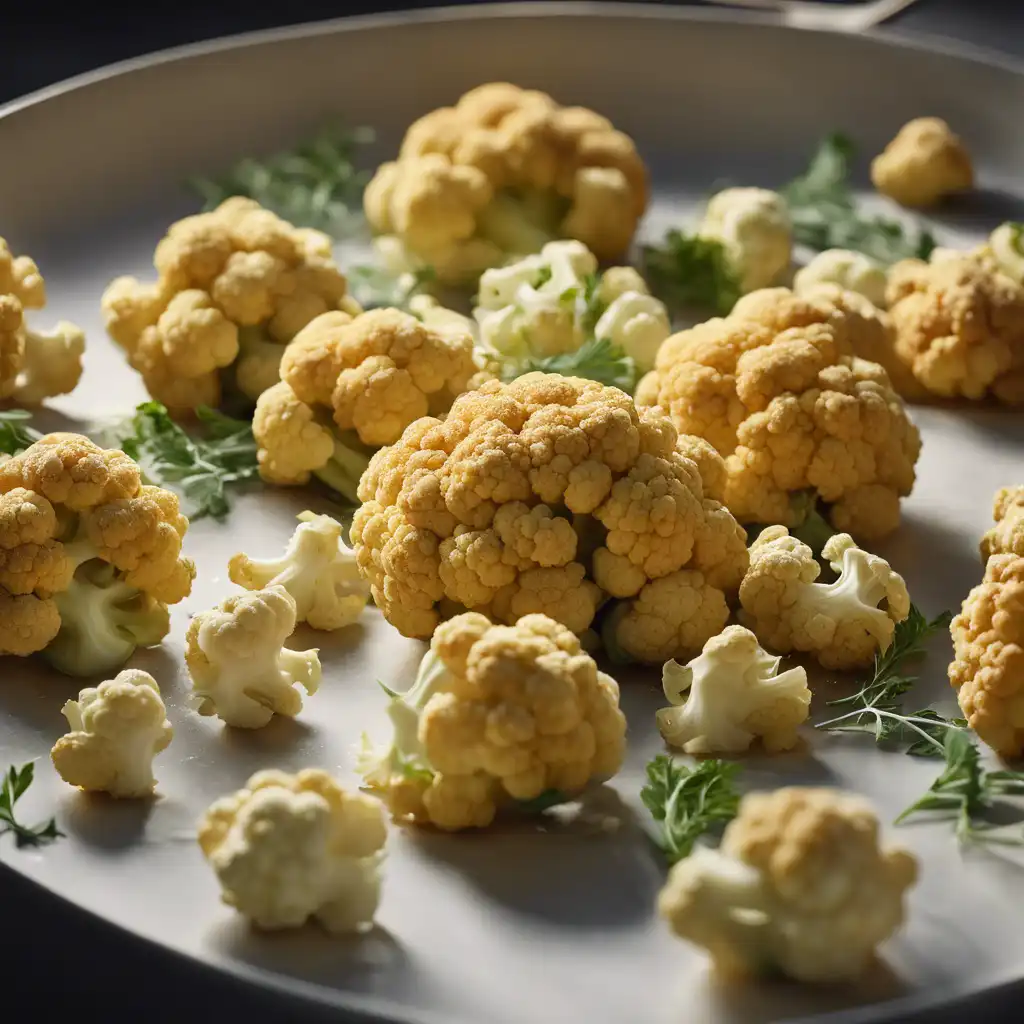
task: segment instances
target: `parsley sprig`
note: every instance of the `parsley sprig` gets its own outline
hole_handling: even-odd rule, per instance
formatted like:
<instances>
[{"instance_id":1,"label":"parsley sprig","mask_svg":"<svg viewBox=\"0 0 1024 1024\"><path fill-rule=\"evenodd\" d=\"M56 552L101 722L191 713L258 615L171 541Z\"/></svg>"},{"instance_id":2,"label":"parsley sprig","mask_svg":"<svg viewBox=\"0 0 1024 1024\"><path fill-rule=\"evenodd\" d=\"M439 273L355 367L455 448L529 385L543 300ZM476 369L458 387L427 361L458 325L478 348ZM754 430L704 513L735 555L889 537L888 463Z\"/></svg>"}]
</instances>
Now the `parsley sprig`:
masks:
<instances>
[{"instance_id":1,"label":"parsley sprig","mask_svg":"<svg viewBox=\"0 0 1024 1024\"><path fill-rule=\"evenodd\" d=\"M204 209L208 211L230 196L248 196L297 225L318 228L338 237L349 237L362 231L362 195L371 173L357 167L358 151L375 138L372 129L361 127L352 129L333 124L308 141L264 159L244 158L220 178L197 176L189 179L188 184L204 201Z\"/></svg>"},{"instance_id":2,"label":"parsley sprig","mask_svg":"<svg viewBox=\"0 0 1024 1024\"><path fill-rule=\"evenodd\" d=\"M660 828L657 842L670 865L688 857L698 839L713 826L726 823L737 815L740 795L735 782L740 766L736 763L713 759L704 760L692 768L673 760L670 756L662 754L655 757L646 767L647 781L640 793L641 799Z\"/></svg>"},{"instance_id":3,"label":"parsley sprig","mask_svg":"<svg viewBox=\"0 0 1024 1024\"><path fill-rule=\"evenodd\" d=\"M873 673L869 681L853 695L829 702L829 706L852 708L847 713L818 724L817 728L834 732L865 732L873 734L877 743L908 743L906 753L915 756L940 757L944 752L944 735L950 731L963 729L967 723L961 719L946 719L930 708L908 713L902 711L902 698L912 687L917 678L901 671L905 662L922 654L925 642L933 635L948 628L951 618L947 610L930 621L912 604L908 617L896 626L892 642L884 653L876 654Z\"/></svg>"},{"instance_id":4,"label":"parsley sprig","mask_svg":"<svg viewBox=\"0 0 1024 1024\"><path fill-rule=\"evenodd\" d=\"M365 310L388 307L406 310L411 299L424 292L435 279L435 273L432 267L425 267L413 272L402 274L394 274L378 266L361 264L350 267L346 272L349 293Z\"/></svg>"},{"instance_id":5,"label":"parsley sprig","mask_svg":"<svg viewBox=\"0 0 1024 1024\"><path fill-rule=\"evenodd\" d=\"M719 241L684 232L677 229L671 229L666 234L660 246L643 246L642 251L643 270L653 292L671 308L677 310L689 308L708 309L724 315L729 313L740 297L741 290L726 250Z\"/></svg>"},{"instance_id":6,"label":"parsley sprig","mask_svg":"<svg viewBox=\"0 0 1024 1024\"><path fill-rule=\"evenodd\" d=\"M11 832L18 847L43 845L65 835L58 830L55 818L35 826L28 826L18 821L15 814L15 806L34 781L34 762L28 762L18 767L11 765L4 776L0 789L0 834Z\"/></svg>"},{"instance_id":7,"label":"parsley sprig","mask_svg":"<svg viewBox=\"0 0 1024 1024\"><path fill-rule=\"evenodd\" d=\"M28 411L19 409L0 411L0 453L8 455L15 455L29 447L43 435L29 426L31 415Z\"/></svg>"},{"instance_id":8,"label":"parsley sprig","mask_svg":"<svg viewBox=\"0 0 1024 1024\"><path fill-rule=\"evenodd\" d=\"M202 433L190 435L171 418L166 408L158 402L150 401L139 405L133 416L124 423L113 428L113 436L121 448L137 461L150 481L179 491L187 503L186 513L193 519L209 516L222 521L230 511L229 490L258 478L257 450L250 422L234 419L208 407L199 407L196 412Z\"/></svg>"},{"instance_id":9,"label":"parsley sprig","mask_svg":"<svg viewBox=\"0 0 1024 1024\"><path fill-rule=\"evenodd\" d=\"M614 386L632 395L636 382L637 372L634 360L607 338L591 338L574 351L530 360L524 364L516 364L507 370L507 379L513 379L526 373L535 371L586 378L608 386Z\"/></svg>"},{"instance_id":10,"label":"parsley sprig","mask_svg":"<svg viewBox=\"0 0 1024 1024\"><path fill-rule=\"evenodd\" d=\"M909 257L927 258L936 246L935 237L925 229L911 230L898 221L879 216L867 216L859 212L849 184L849 170L857 149L851 139L839 132L824 137L806 171L781 190L791 213L794 239L799 243L819 251L830 248L844 248L861 252L887 265Z\"/></svg>"}]
</instances>

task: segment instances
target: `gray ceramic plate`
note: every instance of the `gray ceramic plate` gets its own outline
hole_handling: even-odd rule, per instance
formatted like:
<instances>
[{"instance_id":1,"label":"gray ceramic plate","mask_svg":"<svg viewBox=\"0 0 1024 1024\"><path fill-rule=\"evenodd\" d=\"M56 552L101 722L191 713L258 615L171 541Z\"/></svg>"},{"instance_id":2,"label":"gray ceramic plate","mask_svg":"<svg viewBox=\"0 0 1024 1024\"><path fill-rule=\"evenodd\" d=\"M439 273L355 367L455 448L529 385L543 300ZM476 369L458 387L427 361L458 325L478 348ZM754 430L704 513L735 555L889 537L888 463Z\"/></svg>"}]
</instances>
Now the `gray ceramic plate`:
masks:
<instances>
[{"instance_id":1,"label":"gray ceramic plate","mask_svg":"<svg viewBox=\"0 0 1024 1024\"><path fill-rule=\"evenodd\" d=\"M638 791L644 762L659 748L652 712L660 703L655 674L624 679L623 700L630 717L631 757L604 800L622 828L593 836L585 825L451 838L393 835L378 930L358 941L332 941L316 932L257 937L218 902L218 889L193 840L194 822L207 804L261 767L321 765L349 776L358 732L384 725L376 677L402 686L422 652L368 609L360 626L306 643L321 645L327 680L298 721L278 721L256 734L232 734L186 710L181 641L188 615L226 595L225 561L235 550L272 551L281 546L309 497L280 491L244 498L226 527L202 522L187 537L201 574L193 596L175 610L172 638L136 661L158 675L178 734L159 764L161 798L150 805L92 802L72 792L55 777L45 754L64 726L59 707L76 686L31 664L7 659L0 669L0 747L5 762L40 757L39 779L25 802L28 816L57 813L69 838L37 853L0 842L2 863L140 937L295 995L400 1021L511 1022L757 1021L860 1009L866 1020L890 1015L895 999L907 1006L986 988L1024 973L1024 936L1017 911L1024 889L1019 866L995 856L961 854L944 825L904 829L899 834L925 865L905 931L885 949L885 966L856 988L821 993L774 987L722 994L706 983L700 958L669 938L652 911L663 871L640 833ZM48 280L51 304L44 317L74 319L90 332L86 373L76 394L55 404L54 426L129 410L144 393L103 333L97 303L106 281L123 272L146 274L155 244L169 221L195 208L180 180L295 139L336 113L379 129L378 158L392 153L411 119L483 81L503 78L548 90L565 102L592 105L633 135L654 170L656 202L645 229L652 234L721 179L772 186L796 172L822 132L845 126L871 154L908 118L925 113L945 116L964 133L980 168L983 189L938 229L946 242L961 243L1016 212L1024 145L1017 116L1024 105L1024 76L991 63L863 38L795 32L746 21L631 5L586 8L538 5L390 17L250 37L146 59L48 91L0 111L0 229L15 248L35 255ZM996 486L1020 481L1024 432L1020 415L996 410L915 410L925 441L918 484L887 552L928 613L955 606L981 575L975 548ZM749 762L748 785L817 782L852 787L873 796L887 820L927 786L934 766L812 733L806 754ZM943 676L949 642L939 641L925 673L923 700L950 698Z\"/></svg>"}]
</instances>

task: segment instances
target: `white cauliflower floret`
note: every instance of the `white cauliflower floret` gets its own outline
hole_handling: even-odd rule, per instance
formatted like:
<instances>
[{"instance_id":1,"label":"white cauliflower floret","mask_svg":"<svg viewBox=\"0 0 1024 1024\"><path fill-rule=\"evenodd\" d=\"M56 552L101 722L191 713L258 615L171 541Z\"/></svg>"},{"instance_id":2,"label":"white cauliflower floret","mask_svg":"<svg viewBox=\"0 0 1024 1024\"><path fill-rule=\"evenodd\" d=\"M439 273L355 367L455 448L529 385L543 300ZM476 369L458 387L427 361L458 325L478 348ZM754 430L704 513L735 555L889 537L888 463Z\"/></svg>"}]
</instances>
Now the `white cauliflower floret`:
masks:
<instances>
[{"instance_id":1,"label":"white cauliflower floret","mask_svg":"<svg viewBox=\"0 0 1024 1024\"><path fill-rule=\"evenodd\" d=\"M792 229L790 217L785 201L778 193L760 188L728 188L711 197L697 232L699 236L722 242L741 290L745 293L772 285L789 266L792 254Z\"/></svg>"},{"instance_id":2,"label":"white cauliflower floret","mask_svg":"<svg viewBox=\"0 0 1024 1024\"><path fill-rule=\"evenodd\" d=\"M69 784L87 791L104 792L119 798L144 797L152 793L155 783L152 768L153 758L170 744L174 734L157 683L149 673L135 669L125 669L112 679L82 690L76 700L68 700L61 709L71 728L53 747L51 756L58 774Z\"/></svg>"},{"instance_id":3,"label":"white cauliflower floret","mask_svg":"<svg viewBox=\"0 0 1024 1024\"><path fill-rule=\"evenodd\" d=\"M369 796L348 792L325 771L308 769L292 775L279 771L263 771L251 776L244 789L216 801L207 811L198 829L198 843L221 883L223 900L265 930L298 927L314 917L332 934L369 929L379 902L381 882L380 873L387 828L381 804Z\"/></svg>"},{"instance_id":4,"label":"white cauliflower floret","mask_svg":"<svg viewBox=\"0 0 1024 1024\"><path fill-rule=\"evenodd\" d=\"M360 577L354 553L344 542L342 525L331 517L306 511L297 516L301 523L294 532L283 556L276 559L253 559L242 553L234 555L229 562L229 576L231 581L249 590L258 590L275 585L283 587L296 602L297 621L307 623L315 629L337 630L353 623L360 617L369 597L369 585Z\"/></svg>"},{"instance_id":5,"label":"white cauliflower floret","mask_svg":"<svg viewBox=\"0 0 1024 1024\"><path fill-rule=\"evenodd\" d=\"M657 712L657 725L666 742L691 754L736 753L746 751L758 736L769 753L791 749L796 743L798 726L808 718L811 696L804 668L797 666L779 673L780 657L772 657L760 647L753 632L734 624L706 642L701 654L684 666L673 660L666 663L663 670L663 690L673 706Z\"/></svg>"},{"instance_id":6,"label":"white cauliflower floret","mask_svg":"<svg viewBox=\"0 0 1024 1024\"><path fill-rule=\"evenodd\" d=\"M857 293L863 296L880 309L885 308L887 279L886 271L877 261L862 253L844 249L828 249L817 254L795 274L793 289L798 296L812 296L821 285L836 285L845 291Z\"/></svg>"},{"instance_id":7,"label":"white cauliflower floret","mask_svg":"<svg viewBox=\"0 0 1024 1024\"><path fill-rule=\"evenodd\" d=\"M869 966L878 945L890 937L903 923L905 893L917 878L917 861L905 850L880 848L878 820L869 803L860 796L827 789L793 787L744 796L737 816L726 828L720 850L700 849L674 866L658 901L659 911L676 935L707 949L717 970L727 975L768 975L779 971L800 982L827 983L855 979Z\"/></svg>"},{"instance_id":8,"label":"white cauliflower floret","mask_svg":"<svg viewBox=\"0 0 1024 1024\"><path fill-rule=\"evenodd\" d=\"M671 326L665 305L645 291L627 291L614 299L597 321L594 331L596 338L609 340L633 359L639 373L646 373L654 368L656 356L662 344L671 333Z\"/></svg>"},{"instance_id":9,"label":"white cauliflower floret","mask_svg":"<svg viewBox=\"0 0 1024 1024\"><path fill-rule=\"evenodd\" d=\"M1006 222L995 228L988 239L987 251L995 261L999 270L1019 284L1024 284L1024 248L1022 248L1022 232L1024 232L1024 224L1017 222ZM951 258L962 255L959 251L953 250ZM935 252L932 253L932 262L935 262Z\"/></svg>"},{"instance_id":10,"label":"white cauliflower floret","mask_svg":"<svg viewBox=\"0 0 1024 1024\"><path fill-rule=\"evenodd\" d=\"M199 613L192 619L187 633L185 655L200 715L217 715L228 725L243 728L259 728L268 724L275 713L293 717L302 709L302 699L294 685L299 684L311 695L316 692L322 676L317 650L297 652L282 647L296 626L296 602L282 586L276 585L260 590L230 597L213 609Z\"/></svg>"},{"instance_id":11,"label":"white cauliflower floret","mask_svg":"<svg viewBox=\"0 0 1024 1024\"><path fill-rule=\"evenodd\" d=\"M750 566L739 589L740 602L760 642L781 654L794 650L812 653L825 669L844 670L870 666L877 652L884 652L891 643L896 624L909 615L910 600L904 581L884 559L859 549L848 534L836 534L828 540L821 552L839 576L832 584L815 583L821 569L808 546L789 534L785 527L775 525L764 530L750 548Z\"/></svg>"}]
</instances>

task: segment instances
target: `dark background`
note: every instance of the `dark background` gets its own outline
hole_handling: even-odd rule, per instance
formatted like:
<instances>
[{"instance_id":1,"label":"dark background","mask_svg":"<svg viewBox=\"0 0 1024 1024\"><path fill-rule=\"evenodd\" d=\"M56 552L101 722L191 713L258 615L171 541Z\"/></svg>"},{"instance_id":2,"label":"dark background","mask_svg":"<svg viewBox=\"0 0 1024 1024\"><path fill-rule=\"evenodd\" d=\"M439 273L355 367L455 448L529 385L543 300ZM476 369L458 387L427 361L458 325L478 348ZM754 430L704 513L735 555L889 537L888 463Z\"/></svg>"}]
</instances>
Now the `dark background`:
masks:
<instances>
[{"instance_id":1,"label":"dark background","mask_svg":"<svg viewBox=\"0 0 1024 1024\"><path fill-rule=\"evenodd\" d=\"M0 872L0 1020L51 1022L73 1013L77 1020L107 1024L171 1024L237 1021L259 1024L356 1020L312 1009L297 1010L275 994L251 989L139 942L96 921L8 871ZM272 4L174 0L169 4L81 5L75 11L58 4L25 0L0 0L0 103L105 64L169 47L234 33L360 13L436 6L423 0L360 2L301 0ZM898 34L926 35L991 47L1024 59L1024 3L1019 0L920 0L882 30ZM981 1001L927 1016L929 1024L1020 1021L1021 992L992 994ZM17 156L2 153L0 162ZM485 980L466 978L469 985Z\"/></svg>"}]
</instances>

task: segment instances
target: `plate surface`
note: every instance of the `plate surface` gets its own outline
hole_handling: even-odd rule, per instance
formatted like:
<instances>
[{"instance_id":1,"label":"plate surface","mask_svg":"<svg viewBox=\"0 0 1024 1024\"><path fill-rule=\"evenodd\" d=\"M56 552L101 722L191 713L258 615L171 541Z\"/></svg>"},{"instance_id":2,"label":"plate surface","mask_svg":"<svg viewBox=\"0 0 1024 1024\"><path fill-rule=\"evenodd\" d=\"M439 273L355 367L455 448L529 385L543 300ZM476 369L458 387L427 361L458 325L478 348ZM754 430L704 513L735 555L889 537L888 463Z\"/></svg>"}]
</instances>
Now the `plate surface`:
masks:
<instances>
[{"instance_id":1,"label":"plate surface","mask_svg":"<svg viewBox=\"0 0 1024 1024\"><path fill-rule=\"evenodd\" d=\"M36 853L0 840L1 863L146 939L293 994L402 1021L562 1024L591 1018L606 1024L775 1020L859 1009L856 1019L883 1019L895 1008L977 990L1024 974L1024 937L1016 907L1024 893L1024 875L1011 859L958 851L945 825L905 828L895 836L921 856L924 876L912 896L908 928L885 949L885 964L855 989L821 992L769 987L727 994L706 983L701 959L670 938L652 911L664 873L640 832L639 790L644 762L660 748L652 713L661 703L656 672L620 675L630 727L629 762L598 802L622 827L605 835L582 823L451 837L393 834L378 928L362 940L333 941L314 931L257 937L219 903L217 886L194 841L194 823L208 803L263 767L323 766L351 779L352 746L363 728L379 732L385 723L376 677L404 688L422 652L368 608L361 624L336 634L298 634L292 646L321 646L325 682L297 721L278 720L252 735L230 732L186 709L182 641L188 617L227 595L226 558L241 548L257 555L281 549L301 508L330 511L323 497L271 490L243 497L226 526L200 521L188 533L187 550L200 567L194 594L175 609L170 639L133 660L159 678L177 732L158 764L160 800L143 805L85 799L62 785L46 754L65 726L59 708L78 686L35 665L9 659L0 664L0 748L5 763L39 757L38 780L24 801L27 818L56 812L69 838ZM1024 78L1008 68L871 39L794 32L717 16L625 5L592 7L534 6L392 17L273 33L170 53L52 90L0 111L0 152L19 154L0 168L0 229L16 251L32 253L47 279L50 305L38 322L72 319L87 329L90 342L82 385L41 419L46 426L71 428L130 409L145 393L103 331L98 305L103 286L118 273L149 274L153 248L170 221L195 209L179 183L187 174L216 171L235 158L296 140L334 114L378 129L374 160L392 154L410 120L481 82L503 78L597 108L634 137L654 172L655 202L644 229L652 238L721 181L772 186L796 174L823 132L845 127L870 154L912 115L943 115L963 132L980 168L982 190L936 226L943 243L964 244L1020 210ZM1022 478L1024 427L1019 412L915 408L925 445L901 529L883 548L927 614L955 607L981 574L975 542L988 523L992 490ZM874 798L887 821L928 786L936 766L811 733L806 751L780 758L748 758L748 787L810 782L854 788ZM939 638L922 672L921 702L952 700L945 678L949 639Z\"/></svg>"}]
</instances>

